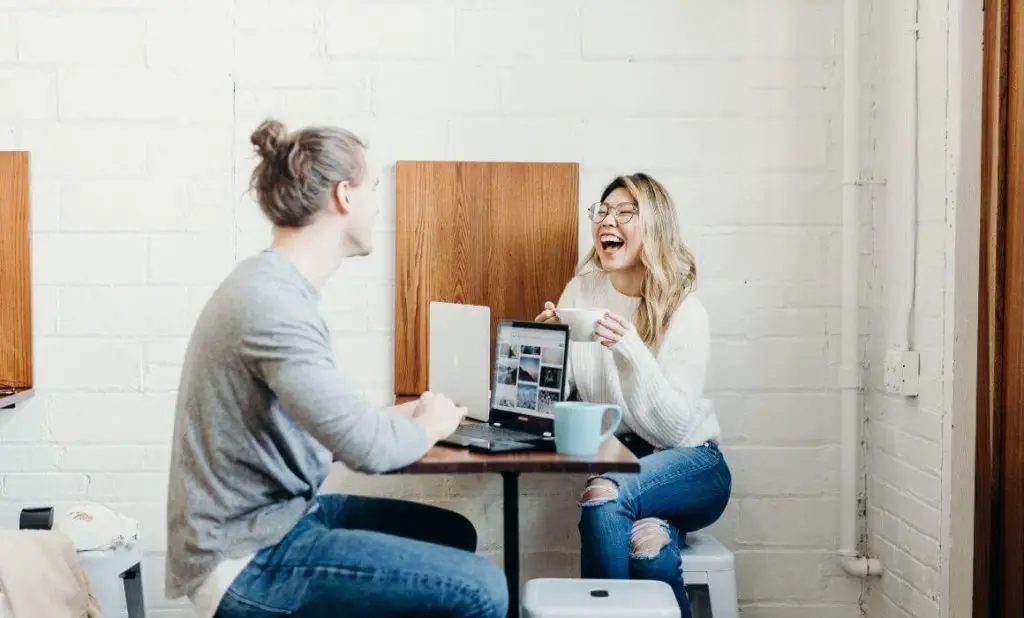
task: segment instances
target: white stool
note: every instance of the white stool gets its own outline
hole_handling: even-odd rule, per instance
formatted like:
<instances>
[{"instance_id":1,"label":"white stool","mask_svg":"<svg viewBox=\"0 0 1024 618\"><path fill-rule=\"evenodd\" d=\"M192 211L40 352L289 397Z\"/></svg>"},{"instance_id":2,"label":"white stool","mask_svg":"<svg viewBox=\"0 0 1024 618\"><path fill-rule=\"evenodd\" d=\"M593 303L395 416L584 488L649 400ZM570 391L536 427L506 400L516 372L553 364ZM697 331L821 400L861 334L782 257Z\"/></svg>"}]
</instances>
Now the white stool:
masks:
<instances>
[{"instance_id":1,"label":"white stool","mask_svg":"<svg viewBox=\"0 0 1024 618\"><path fill-rule=\"evenodd\" d=\"M637 580L601 580L542 578L528 581L524 588L521 618L680 618L679 608L671 588L664 582Z\"/></svg>"},{"instance_id":2,"label":"white stool","mask_svg":"<svg viewBox=\"0 0 1024 618\"><path fill-rule=\"evenodd\" d=\"M696 532L687 534L686 546L681 552L681 558L684 583L688 589L692 586L707 586L712 618L739 618L738 601L733 554L713 536L705 532ZM695 608L694 617L700 616L699 608Z\"/></svg>"},{"instance_id":3,"label":"white stool","mask_svg":"<svg viewBox=\"0 0 1024 618\"><path fill-rule=\"evenodd\" d=\"M80 551L78 555L98 606L100 612L104 618L113 618L121 615L122 608L126 606L129 618L145 618L141 569L143 554L140 544L136 543L129 547L121 547L113 550L95 551Z\"/></svg>"}]
</instances>

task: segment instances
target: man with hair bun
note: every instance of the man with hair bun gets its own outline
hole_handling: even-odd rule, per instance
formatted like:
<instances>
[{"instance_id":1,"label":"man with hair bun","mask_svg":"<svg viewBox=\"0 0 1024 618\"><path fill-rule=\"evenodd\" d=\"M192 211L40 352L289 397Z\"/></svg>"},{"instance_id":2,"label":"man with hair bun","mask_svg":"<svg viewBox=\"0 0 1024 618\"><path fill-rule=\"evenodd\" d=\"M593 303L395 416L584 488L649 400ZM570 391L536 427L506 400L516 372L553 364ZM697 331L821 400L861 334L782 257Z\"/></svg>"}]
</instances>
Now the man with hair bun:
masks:
<instances>
[{"instance_id":1,"label":"man with hair bun","mask_svg":"<svg viewBox=\"0 0 1024 618\"><path fill-rule=\"evenodd\" d=\"M264 120L250 139L259 158L250 183L264 216L274 225L272 246L242 261L217 288L199 316L187 348L177 398L168 499L167 593L172 599L188 595L201 618L250 618L260 616L505 617L509 603L505 576L495 564L475 554L477 536L473 525L462 515L432 506L382 498L317 494L334 460L370 474L394 470L418 461L437 441L453 433L467 412L440 394L425 393L419 400L384 410L372 405L336 369L328 328L317 307L319 290L346 258L370 254L379 178L362 139L337 127L309 127L290 133L280 121Z\"/></svg>"}]
</instances>

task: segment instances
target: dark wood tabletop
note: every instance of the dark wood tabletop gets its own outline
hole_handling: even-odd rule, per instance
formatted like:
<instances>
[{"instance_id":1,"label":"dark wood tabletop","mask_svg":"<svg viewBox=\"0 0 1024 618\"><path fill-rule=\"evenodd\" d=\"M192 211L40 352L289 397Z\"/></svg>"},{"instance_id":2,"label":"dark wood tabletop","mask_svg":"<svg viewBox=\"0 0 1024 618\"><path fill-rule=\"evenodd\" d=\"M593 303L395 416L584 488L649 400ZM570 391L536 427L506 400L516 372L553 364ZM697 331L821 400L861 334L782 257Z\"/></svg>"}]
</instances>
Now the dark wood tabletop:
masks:
<instances>
[{"instance_id":1,"label":"dark wood tabletop","mask_svg":"<svg viewBox=\"0 0 1024 618\"><path fill-rule=\"evenodd\" d=\"M464 474L514 472L527 473L590 473L597 474L607 472L639 472L640 466L636 457L613 436L604 442L598 454L592 457L571 457L549 452L498 454L477 453L464 449L441 446L435 446L419 461L407 467L393 472L399 474Z\"/></svg>"}]
</instances>

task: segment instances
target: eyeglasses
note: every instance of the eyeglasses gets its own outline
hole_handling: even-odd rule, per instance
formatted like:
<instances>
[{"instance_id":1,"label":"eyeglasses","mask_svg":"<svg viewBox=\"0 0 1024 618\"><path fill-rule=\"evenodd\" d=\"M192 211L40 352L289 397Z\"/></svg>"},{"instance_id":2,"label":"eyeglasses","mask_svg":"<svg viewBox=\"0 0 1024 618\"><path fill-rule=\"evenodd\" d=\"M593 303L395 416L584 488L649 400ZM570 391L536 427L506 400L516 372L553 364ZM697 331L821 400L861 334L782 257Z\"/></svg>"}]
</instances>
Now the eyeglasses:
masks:
<instances>
[{"instance_id":1,"label":"eyeglasses","mask_svg":"<svg viewBox=\"0 0 1024 618\"><path fill-rule=\"evenodd\" d=\"M615 220L620 225L629 222L637 212L638 208L637 205L631 202L624 202L613 205L601 202L597 202L588 207L588 212L590 219L593 223L600 223L604 221L610 211L613 215Z\"/></svg>"}]
</instances>

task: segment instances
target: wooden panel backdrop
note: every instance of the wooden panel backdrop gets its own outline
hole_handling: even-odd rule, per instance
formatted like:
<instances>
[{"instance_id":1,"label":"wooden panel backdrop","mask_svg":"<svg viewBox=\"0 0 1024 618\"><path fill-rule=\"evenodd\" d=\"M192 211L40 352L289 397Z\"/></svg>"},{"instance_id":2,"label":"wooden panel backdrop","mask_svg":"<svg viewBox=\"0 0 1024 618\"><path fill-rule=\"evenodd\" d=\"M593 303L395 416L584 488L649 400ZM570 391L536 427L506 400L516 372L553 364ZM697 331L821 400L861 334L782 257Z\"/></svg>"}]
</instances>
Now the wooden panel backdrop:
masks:
<instances>
[{"instance_id":1,"label":"wooden panel backdrop","mask_svg":"<svg viewBox=\"0 0 1024 618\"><path fill-rule=\"evenodd\" d=\"M979 343L974 582L974 616L1017 618L1024 616L1024 192L1024 23L1024 5L1003 0L991 0L986 7L983 93L982 234L979 312Z\"/></svg>"},{"instance_id":2,"label":"wooden panel backdrop","mask_svg":"<svg viewBox=\"0 0 1024 618\"><path fill-rule=\"evenodd\" d=\"M512 163L401 161L397 163L396 198L395 389L398 396L419 395L428 386L428 309L431 301L486 305L491 309L492 354L495 327L500 318L533 319L547 300L556 301L567 281L573 276L578 258L578 163Z\"/></svg>"},{"instance_id":3,"label":"wooden panel backdrop","mask_svg":"<svg viewBox=\"0 0 1024 618\"><path fill-rule=\"evenodd\" d=\"M27 152L0 152L0 387L26 389L32 387L32 319L30 273L29 190L29 156Z\"/></svg>"}]
</instances>

